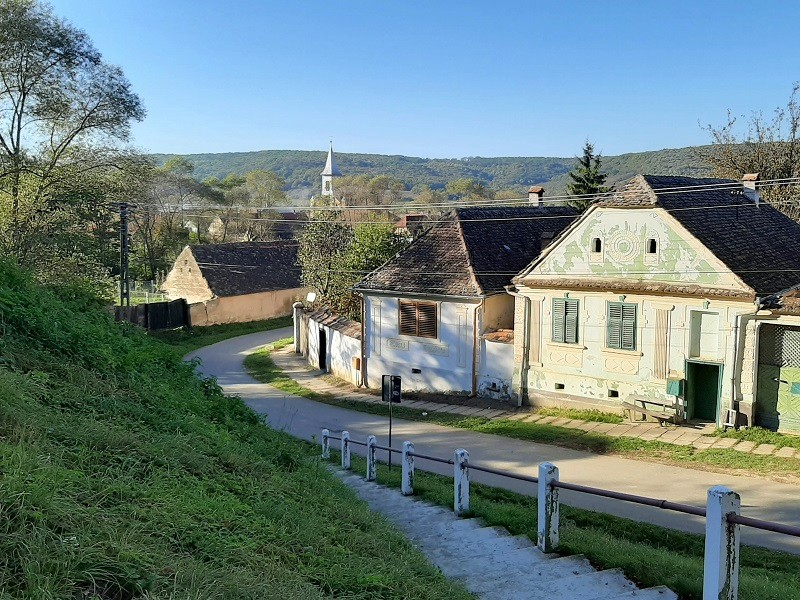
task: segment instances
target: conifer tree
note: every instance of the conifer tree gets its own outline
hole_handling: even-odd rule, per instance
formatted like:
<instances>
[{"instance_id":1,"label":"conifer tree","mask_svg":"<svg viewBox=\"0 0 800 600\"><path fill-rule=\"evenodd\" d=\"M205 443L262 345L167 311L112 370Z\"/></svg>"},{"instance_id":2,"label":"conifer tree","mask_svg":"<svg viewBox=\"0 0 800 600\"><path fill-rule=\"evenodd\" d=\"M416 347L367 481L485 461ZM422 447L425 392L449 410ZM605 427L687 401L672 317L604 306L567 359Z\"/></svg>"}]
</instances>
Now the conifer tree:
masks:
<instances>
[{"instance_id":1,"label":"conifer tree","mask_svg":"<svg viewBox=\"0 0 800 600\"><path fill-rule=\"evenodd\" d=\"M594 154L594 145L587 140L583 149L583 155L573 170L568 174L572 181L568 186L569 194L577 197L571 200L569 204L583 213L593 202L593 198L581 197L590 194L600 194L610 191L611 188L604 185L608 175L601 172L601 154Z\"/></svg>"}]
</instances>

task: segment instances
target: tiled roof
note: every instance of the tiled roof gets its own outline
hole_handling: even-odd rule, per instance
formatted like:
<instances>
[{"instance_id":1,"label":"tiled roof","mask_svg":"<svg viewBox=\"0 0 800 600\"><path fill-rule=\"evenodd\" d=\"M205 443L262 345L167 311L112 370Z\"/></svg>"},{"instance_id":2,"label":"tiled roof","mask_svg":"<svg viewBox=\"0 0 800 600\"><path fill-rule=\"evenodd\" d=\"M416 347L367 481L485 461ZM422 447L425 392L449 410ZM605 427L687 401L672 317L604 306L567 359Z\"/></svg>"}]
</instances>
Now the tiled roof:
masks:
<instances>
[{"instance_id":1,"label":"tiled roof","mask_svg":"<svg viewBox=\"0 0 800 600\"><path fill-rule=\"evenodd\" d=\"M674 176L639 176L633 179L611 199L605 201L600 205L625 207L660 206L678 221L759 296L774 294L800 282L800 224L763 201L758 205L742 193L742 183L734 180L680 177ZM676 189L691 186L696 189Z\"/></svg>"},{"instance_id":2,"label":"tiled roof","mask_svg":"<svg viewBox=\"0 0 800 600\"><path fill-rule=\"evenodd\" d=\"M241 295L269 291L300 288L300 270L297 264L298 246L296 242L243 242L234 243L190 245L191 252L214 295L221 297Z\"/></svg>"},{"instance_id":3,"label":"tiled roof","mask_svg":"<svg viewBox=\"0 0 800 600\"><path fill-rule=\"evenodd\" d=\"M403 252L369 275L354 287L359 291L370 291L475 297L502 291L516 273L538 256L542 248L542 240L549 241L577 218L578 212L569 207L529 207L461 208L453 211L439 223L422 235Z\"/></svg>"},{"instance_id":4,"label":"tiled roof","mask_svg":"<svg viewBox=\"0 0 800 600\"><path fill-rule=\"evenodd\" d=\"M346 336L360 340L362 338L361 333L361 323L348 319L337 314L330 307L322 307L318 309L307 313L308 318L341 333Z\"/></svg>"}]
</instances>

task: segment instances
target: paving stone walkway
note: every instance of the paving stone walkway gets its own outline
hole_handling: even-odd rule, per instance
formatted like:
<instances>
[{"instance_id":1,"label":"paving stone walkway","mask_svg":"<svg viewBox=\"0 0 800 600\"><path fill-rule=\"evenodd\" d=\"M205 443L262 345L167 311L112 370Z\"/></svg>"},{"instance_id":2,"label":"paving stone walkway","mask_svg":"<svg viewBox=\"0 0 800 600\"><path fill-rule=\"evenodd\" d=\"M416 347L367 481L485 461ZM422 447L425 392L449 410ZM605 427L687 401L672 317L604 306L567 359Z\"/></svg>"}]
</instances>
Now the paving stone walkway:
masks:
<instances>
[{"instance_id":1,"label":"paving stone walkway","mask_svg":"<svg viewBox=\"0 0 800 600\"><path fill-rule=\"evenodd\" d=\"M503 410L496 407L465 406L417 400L403 401L404 407L425 411L447 413L496 419L519 420L523 422L534 422L618 437L634 438L693 447L700 449L734 449L738 451L760 455L772 455L782 458L800 458L800 451L787 447L777 448L771 444L757 444L751 441L740 441L734 438L722 438L709 435L714 432L714 424L701 425L662 426L657 423L645 422L614 424L542 415L525 407ZM332 383L332 376L309 366L304 357L294 353L292 345L271 354L273 361L285 374L312 391L330 394L346 400L376 404L382 404L381 398L375 394L359 390L346 382Z\"/></svg>"},{"instance_id":2,"label":"paving stone walkway","mask_svg":"<svg viewBox=\"0 0 800 600\"><path fill-rule=\"evenodd\" d=\"M450 510L402 495L399 490L379 485L346 471L335 470L336 474L374 511L381 513L404 533L446 577L459 580L475 597L486 600L520 600L534 598L567 598L571 600L606 600L621 599L656 600L677 600L677 595L666 586L640 589L618 569L596 571L585 557L579 555L562 557L543 553L526 536L513 536L501 527L488 527L479 519L460 519Z\"/></svg>"}]
</instances>

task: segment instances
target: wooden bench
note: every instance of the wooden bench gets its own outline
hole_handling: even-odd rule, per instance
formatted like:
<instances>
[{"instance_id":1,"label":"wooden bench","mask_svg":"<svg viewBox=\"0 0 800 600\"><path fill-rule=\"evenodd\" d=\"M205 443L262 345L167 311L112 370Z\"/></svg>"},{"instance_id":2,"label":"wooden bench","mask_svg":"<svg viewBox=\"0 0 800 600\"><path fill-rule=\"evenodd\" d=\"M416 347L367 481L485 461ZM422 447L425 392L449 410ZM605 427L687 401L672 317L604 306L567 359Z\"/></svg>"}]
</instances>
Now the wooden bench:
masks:
<instances>
[{"instance_id":1,"label":"wooden bench","mask_svg":"<svg viewBox=\"0 0 800 600\"><path fill-rule=\"evenodd\" d=\"M629 420L635 423L634 414L639 413L643 415L645 421L648 416L657 419L660 425L664 427L666 423L675 423L675 411L670 412L663 409L672 408L672 404L663 402L649 398L641 397L630 397L631 402L625 400L621 404L622 408L628 412ZM662 407L661 411L648 409L644 406L647 404L651 404Z\"/></svg>"}]
</instances>

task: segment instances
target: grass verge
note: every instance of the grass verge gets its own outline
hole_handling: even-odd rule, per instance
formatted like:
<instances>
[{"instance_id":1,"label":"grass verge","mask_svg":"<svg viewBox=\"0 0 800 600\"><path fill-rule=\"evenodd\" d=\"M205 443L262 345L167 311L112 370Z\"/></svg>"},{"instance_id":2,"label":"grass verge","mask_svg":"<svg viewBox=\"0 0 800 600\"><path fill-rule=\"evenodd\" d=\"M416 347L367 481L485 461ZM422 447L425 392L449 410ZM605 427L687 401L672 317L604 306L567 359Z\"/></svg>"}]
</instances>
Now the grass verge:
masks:
<instances>
[{"instance_id":1,"label":"grass verge","mask_svg":"<svg viewBox=\"0 0 800 600\"><path fill-rule=\"evenodd\" d=\"M0 558L0 598L7 599L53 598L130 600L162 598L320 600L324 598L383 599L420 598L434 600L470 598L464 589L442 577L398 532L379 519L321 464L313 447L267 427L240 399L225 396L212 380L200 380L172 349L131 325L114 323L90 297L43 289L17 269L0 263Z\"/></svg>"},{"instance_id":2,"label":"grass verge","mask_svg":"<svg viewBox=\"0 0 800 600\"><path fill-rule=\"evenodd\" d=\"M644 587L666 585L676 592L682 600L702 600L704 537L562 505L560 511L560 554L584 554L597 569L621 568L627 576ZM741 548L741 563L739 597L748 600L781 600L800 599L800 556L746 546ZM497 488L471 483L470 488L471 516L480 517L490 525L502 526L515 535L523 534L536 541L536 499ZM451 509L453 502L453 480L448 477L417 471L414 482L415 496ZM400 487L400 469L396 466L390 471L386 465L378 464L378 482L393 487ZM353 471L364 473L366 466L364 458L352 456ZM339 454L332 451L332 462L338 462Z\"/></svg>"},{"instance_id":3,"label":"grass verge","mask_svg":"<svg viewBox=\"0 0 800 600\"><path fill-rule=\"evenodd\" d=\"M172 330L150 332L150 335L178 349L182 356L197 349L234 337L291 326L293 317L288 316L273 319L243 323L236 323L198 327L191 327Z\"/></svg>"},{"instance_id":4,"label":"grass verge","mask_svg":"<svg viewBox=\"0 0 800 600\"><path fill-rule=\"evenodd\" d=\"M800 478L800 460L744 453L730 449L697 449L693 447L627 437L615 437L545 424L521 422L513 420L470 417L448 413L418 410L400 405L393 408L393 416L407 420L428 422L502 436L602 454L612 454L637 459L728 473L735 473L787 478ZM301 385L283 373L270 357L270 353L291 343L291 339L285 339L246 357L244 364L250 374L259 381L268 383L288 393L362 412L388 416L388 407L383 404L371 404L316 392Z\"/></svg>"}]
</instances>

